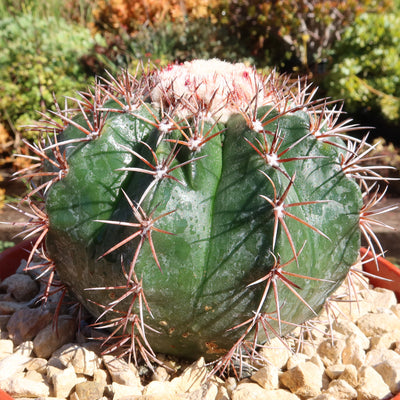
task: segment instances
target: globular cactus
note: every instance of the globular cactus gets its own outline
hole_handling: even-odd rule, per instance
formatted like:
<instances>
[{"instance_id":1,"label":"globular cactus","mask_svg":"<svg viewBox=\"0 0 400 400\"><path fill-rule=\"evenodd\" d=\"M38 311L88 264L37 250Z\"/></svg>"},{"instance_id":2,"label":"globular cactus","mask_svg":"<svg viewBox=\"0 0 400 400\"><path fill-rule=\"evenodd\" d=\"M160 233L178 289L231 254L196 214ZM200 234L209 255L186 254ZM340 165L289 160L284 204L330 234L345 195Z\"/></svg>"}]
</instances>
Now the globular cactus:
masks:
<instances>
[{"instance_id":1,"label":"globular cactus","mask_svg":"<svg viewBox=\"0 0 400 400\"><path fill-rule=\"evenodd\" d=\"M87 93L81 93L73 107L58 110L33 129L41 131L43 139L36 145L29 145L39 163L19 173L26 178L40 177L40 181L26 197L34 215L28 230L39 234L32 254L46 254L41 267L50 277L49 288L56 270L61 283L99 320L94 325L110 329L110 335L104 340L113 348L126 347L126 352L140 353L150 363L159 352L192 359L202 356L211 361L221 356L225 368L242 345L248 349L275 336L283 336L319 313L326 300L342 282L358 257L361 233L365 234L370 246L374 244L372 207L380 198L368 179L380 178L373 167L362 167L359 162L370 150L365 141L351 138L346 133L359 127L340 120L341 107L325 99L314 100L315 91L299 80L294 82L273 73L265 76L242 64L231 64L217 60L198 60L135 76L125 72L118 78L99 79Z\"/></svg>"}]
</instances>

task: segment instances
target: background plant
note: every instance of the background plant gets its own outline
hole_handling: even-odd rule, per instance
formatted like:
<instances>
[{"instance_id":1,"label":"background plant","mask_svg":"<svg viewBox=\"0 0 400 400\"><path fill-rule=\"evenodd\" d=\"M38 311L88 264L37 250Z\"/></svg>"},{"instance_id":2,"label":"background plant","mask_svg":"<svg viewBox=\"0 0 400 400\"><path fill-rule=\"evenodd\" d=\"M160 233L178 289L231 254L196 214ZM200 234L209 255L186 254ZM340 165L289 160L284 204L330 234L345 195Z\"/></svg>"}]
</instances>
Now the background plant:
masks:
<instances>
[{"instance_id":1,"label":"background plant","mask_svg":"<svg viewBox=\"0 0 400 400\"><path fill-rule=\"evenodd\" d=\"M88 29L74 24L67 23L64 19L51 17L42 19L25 14L15 17L10 17L0 21L0 46L2 50L0 57L0 89L2 93L0 101L0 119L13 128L28 123L38 119L37 109L43 111L51 107L53 100L53 93L59 93L63 92L67 95L73 95L76 90L85 88L87 77L83 68L79 61L79 57L88 51L95 42Z\"/></svg>"},{"instance_id":2,"label":"background plant","mask_svg":"<svg viewBox=\"0 0 400 400\"><path fill-rule=\"evenodd\" d=\"M342 40L338 42L331 52L333 67L324 81L329 95L346 99L346 107L349 111L367 114L380 114L390 121L399 121L400 117L400 12L391 12L393 13L371 14L365 13L358 17L352 26L345 31Z\"/></svg>"}]
</instances>

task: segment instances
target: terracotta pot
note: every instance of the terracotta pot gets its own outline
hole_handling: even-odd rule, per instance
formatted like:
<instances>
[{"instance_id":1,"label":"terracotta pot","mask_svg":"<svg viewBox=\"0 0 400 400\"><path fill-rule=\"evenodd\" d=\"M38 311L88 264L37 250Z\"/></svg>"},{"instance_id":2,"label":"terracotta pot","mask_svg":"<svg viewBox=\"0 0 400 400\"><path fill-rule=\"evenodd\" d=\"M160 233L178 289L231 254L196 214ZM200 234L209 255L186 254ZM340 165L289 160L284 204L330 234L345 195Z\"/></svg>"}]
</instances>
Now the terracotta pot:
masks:
<instances>
[{"instance_id":1,"label":"terracotta pot","mask_svg":"<svg viewBox=\"0 0 400 400\"><path fill-rule=\"evenodd\" d=\"M398 301L400 302L400 269L386 259L382 257L378 257L377 263L374 261L372 252L367 250L366 248L361 248L360 251L361 256L370 261L363 263L363 269L370 274L377 276L375 277L373 276L369 277L370 282L373 286L385 288L393 291L396 295ZM381 277L388 280L378 279Z\"/></svg>"},{"instance_id":2,"label":"terracotta pot","mask_svg":"<svg viewBox=\"0 0 400 400\"><path fill-rule=\"evenodd\" d=\"M0 253L0 280L3 280L7 277L13 274L18 268L22 260L27 260L32 247L35 242L35 238L30 238L21 242L14 246L7 249Z\"/></svg>"},{"instance_id":3,"label":"terracotta pot","mask_svg":"<svg viewBox=\"0 0 400 400\"><path fill-rule=\"evenodd\" d=\"M375 262L372 253L367 251L365 248L361 248L360 251L361 256L372 260L363 264L364 271L377 276L378 277L370 277L371 284L375 286L389 289L395 292L399 302L400 300L400 269L387 260L381 257L378 257L378 269ZM27 260L32 246L35 241L31 238L20 243L13 247L7 249L0 254L0 280L2 280L16 271L23 259ZM0 400L13 400L13 398L0 389ZM400 400L400 393L392 398L392 400ZM379 279L379 276L390 280L385 280Z\"/></svg>"},{"instance_id":4,"label":"terracotta pot","mask_svg":"<svg viewBox=\"0 0 400 400\"><path fill-rule=\"evenodd\" d=\"M0 400L15 400L12 397L5 392L0 389Z\"/></svg>"}]
</instances>

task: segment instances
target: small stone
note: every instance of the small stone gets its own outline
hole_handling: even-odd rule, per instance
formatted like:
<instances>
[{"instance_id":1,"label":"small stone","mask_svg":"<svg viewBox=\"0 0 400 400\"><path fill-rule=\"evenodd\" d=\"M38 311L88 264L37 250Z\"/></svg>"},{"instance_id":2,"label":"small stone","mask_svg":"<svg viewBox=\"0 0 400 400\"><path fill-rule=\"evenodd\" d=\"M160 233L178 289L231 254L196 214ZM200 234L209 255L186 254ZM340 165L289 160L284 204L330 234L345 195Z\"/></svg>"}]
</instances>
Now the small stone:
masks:
<instances>
[{"instance_id":1,"label":"small stone","mask_svg":"<svg viewBox=\"0 0 400 400\"><path fill-rule=\"evenodd\" d=\"M264 400L268 398L267 395L268 391L262 388L256 383L250 383L247 382L243 383L239 383L236 389L232 393L232 400Z\"/></svg>"},{"instance_id":2,"label":"small stone","mask_svg":"<svg viewBox=\"0 0 400 400\"><path fill-rule=\"evenodd\" d=\"M84 346L79 345L74 343L70 343L63 346L58 350L53 353L52 357L57 357L64 366L73 366L76 373L91 376L93 376L94 371L100 367L101 360L94 351L89 350Z\"/></svg>"},{"instance_id":3,"label":"small stone","mask_svg":"<svg viewBox=\"0 0 400 400\"><path fill-rule=\"evenodd\" d=\"M174 383L166 381L151 381L149 384L144 387L143 394L148 396L153 395L161 396L162 395L168 396L177 394L176 386Z\"/></svg>"},{"instance_id":4,"label":"small stone","mask_svg":"<svg viewBox=\"0 0 400 400\"><path fill-rule=\"evenodd\" d=\"M393 350L383 349L374 349L370 351L369 351L366 356L365 363L366 365L374 367L381 363L385 361L395 361L393 362L400 360L400 355L394 351Z\"/></svg>"},{"instance_id":5,"label":"small stone","mask_svg":"<svg viewBox=\"0 0 400 400\"><path fill-rule=\"evenodd\" d=\"M278 375L279 369L272 365L261 368L251 376L251 380L252 380L259 384L263 389L271 390L278 389L279 385L279 377Z\"/></svg>"},{"instance_id":6,"label":"small stone","mask_svg":"<svg viewBox=\"0 0 400 400\"><path fill-rule=\"evenodd\" d=\"M357 392L349 383L344 380L340 379L332 381L329 385L326 391L326 393L332 394L334 397L335 395L337 399L346 400L352 400L357 398Z\"/></svg>"},{"instance_id":7,"label":"small stone","mask_svg":"<svg viewBox=\"0 0 400 400\"><path fill-rule=\"evenodd\" d=\"M25 369L25 365L30 361L31 357L17 353L13 353L0 361L0 382L9 378L13 376L19 372L21 372Z\"/></svg>"},{"instance_id":8,"label":"small stone","mask_svg":"<svg viewBox=\"0 0 400 400\"><path fill-rule=\"evenodd\" d=\"M209 382L202 384L200 388L196 390L186 394L183 398L186 400L215 400L217 395L218 395L218 387L215 382Z\"/></svg>"},{"instance_id":9,"label":"small stone","mask_svg":"<svg viewBox=\"0 0 400 400\"><path fill-rule=\"evenodd\" d=\"M280 369L285 367L287 362L289 358L292 354L290 350L277 338L273 338L267 346L266 344L264 348L263 346L260 351L260 356L265 360L265 364L271 364Z\"/></svg>"},{"instance_id":10,"label":"small stone","mask_svg":"<svg viewBox=\"0 0 400 400\"><path fill-rule=\"evenodd\" d=\"M337 400L339 399L335 396L329 393L321 393L321 394L317 396L312 398L312 400Z\"/></svg>"},{"instance_id":11,"label":"small stone","mask_svg":"<svg viewBox=\"0 0 400 400\"><path fill-rule=\"evenodd\" d=\"M370 343L371 341L371 349L390 349L394 346L396 342L400 341L400 330L395 330L384 334L372 337L371 338Z\"/></svg>"},{"instance_id":12,"label":"small stone","mask_svg":"<svg viewBox=\"0 0 400 400\"><path fill-rule=\"evenodd\" d=\"M225 382L224 384L227 390L229 395L233 394L232 393L236 388L238 384L235 378L233 377L228 377Z\"/></svg>"},{"instance_id":13,"label":"small stone","mask_svg":"<svg viewBox=\"0 0 400 400\"><path fill-rule=\"evenodd\" d=\"M39 372L34 370L30 370L25 373L25 378L31 380L41 382L45 381L45 379L44 374L39 373Z\"/></svg>"},{"instance_id":14,"label":"small stone","mask_svg":"<svg viewBox=\"0 0 400 400\"><path fill-rule=\"evenodd\" d=\"M313 343L306 342L301 344L301 353L305 355L309 358L313 357L316 353L317 349L316 345Z\"/></svg>"},{"instance_id":15,"label":"small stone","mask_svg":"<svg viewBox=\"0 0 400 400\"><path fill-rule=\"evenodd\" d=\"M26 397L32 397L49 396L50 392L49 386L44 382L37 382L20 376L16 376L5 380L0 380L0 389L1 389L12 396L17 398Z\"/></svg>"},{"instance_id":16,"label":"small stone","mask_svg":"<svg viewBox=\"0 0 400 400\"><path fill-rule=\"evenodd\" d=\"M385 382L389 387L392 393L396 394L400 392L400 360L386 360L379 364L374 367L376 371L380 374Z\"/></svg>"},{"instance_id":17,"label":"small stone","mask_svg":"<svg viewBox=\"0 0 400 400\"><path fill-rule=\"evenodd\" d=\"M341 339L335 339L333 340L329 338L322 341L318 347L317 351L322 361L326 367L337 364L341 364L342 356L342 352L346 345L345 340Z\"/></svg>"},{"instance_id":18,"label":"small stone","mask_svg":"<svg viewBox=\"0 0 400 400\"><path fill-rule=\"evenodd\" d=\"M181 376L174 378L171 382L176 385L178 394L179 393L191 392L200 389L201 385L205 383L207 378L208 372L207 368L205 366L205 362L204 358L201 358L186 368Z\"/></svg>"},{"instance_id":19,"label":"small stone","mask_svg":"<svg viewBox=\"0 0 400 400\"><path fill-rule=\"evenodd\" d=\"M287 362L286 367L288 370L292 368L301 363L309 360L309 357L306 355L301 353L297 353L289 357L289 358Z\"/></svg>"},{"instance_id":20,"label":"small stone","mask_svg":"<svg viewBox=\"0 0 400 400\"><path fill-rule=\"evenodd\" d=\"M41 329L42 329L52 320L53 316L47 309L39 308L32 308L24 307L24 308L14 313L11 317L7 325L7 329L11 338L15 344L19 344L25 341L33 339Z\"/></svg>"},{"instance_id":21,"label":"small stone","mask_svg":"<svg viewBox=\"0 0 400 400\"><path fill-rule=\"evenodd\" d=\"M339 379L343 380L349 383L352 387L356 387L358 384L358 375L357 368L353 365L350 364L345 366L343 373L340 374Z\"/></svg>"},{"instance_id":22,"label":"small stone","mask_svg":"<svg viewBox=\"0 0 400 400\"><path fill-rule=\"evenodd\" d=\"M316 396L321 393L323 372L320 368L310 361L308 361L299 364L295 367L281 374L279 381L293 393L299 396L310 397Z\"/></svg>"},{"instance_id":23,"label":"small stone","mask_svg":"<svg viewBox=\"0 0 400 400\"><path fill-rule=\"evenodd\" d=\"M47 364L46 371L46 375L49 380L52 381L55 376L59 375L63 371L64 367L60 368L54 367L56 366L48 365Z\"/></svg>"},{"instance_id":24,"label":"small stone","mask_svg":"<svg viewBox=\"0 0 400 400\"><path fill-rule=\"evenodd\" d=\"M1 339L0 342L0 360L12 354L14 345L12 340L6 339Z\"/></svg>"},{"instance_id":25,"label":"small stone","mask_svg":"<svg viewBox=\"0 0 400 400\"><path fill-rule=\"evenodd\" d=\"M67 343L72 341L75 337L76 323L74 319L69 316L62 315L58 317L56 328L52 322L38 332L33 341L35 354L39 357L46 358L50 357L52 353Z\"/></svg>"},{"instance_id":26,"label":"small stone","mask_svg":"<svg viewBox=\"0 0 400 400\"><path fill-rule=\"evenodd\" d=\"M129 386L113 382L111 386L111 388L113 395L113 400L118 400L128 396L141 396L142 392L142 389L138 386ZM88 399L86 400L90 400L92 399Z\"/></svg>"},{"instance_id":27,"label":"small stone","mask_svg":"<svg viewBox=\"0 0 400 400\"><path fill-rule=\"evenodd\" d=\"M108 375L106 371L102 369L98 369L94 371L93 376L93 381L96 382L103 384L105 386L107 385L107 381Z\"/></svg>"},{"instance_id":28,"label":"small stone","mask_svg":"<svg viewBox=\"0 0 400 400\"><path fill-rule=\"evenodd\" d=\"M4 315L4 316L13 314L19 310L23 309L27 307L27 303L22 303L15 301L0 301L0 314Z\"/></svg>"},{"instance_id":29,"label":"small stone","mask_svg":"<svg viewBox=\"0 0 400 400\"><path fill-rule=\"evenodd\" d=\"M55 396L58 397L64 398L68 397L70 393L75 386L77 382L77 377L74 369L72 366L67 368L52 376L52 382L54 390Z\"/></svg>"},{"instance_id":30,"label":"small stone","mask_svg":"<svg viewBox=\"0 0 400 400\"><path fill-rule=\"evenodd\" d=\"M27 301L33 299L37 295L39 291L39 287L38 283L34 280L27 274L13 274L2 281L0 285L0 290L5 290L9 294L11 294L16 301L21 302Z\"/></svg>"},{"instance_id":31,"label":"small stone","mask_svg":"<svg viewBox=\"0 0 400 400\"><path fill-rule=\"evenodd\" d=\"M336 319L333 323L332 327L336 331L346 336L356 335L361 346L363 350L367 350L370 346L370 342L368 338L360 329L356 324L349 320L345 319Z\"/></svg>"},{"instance_id":32,"label":"small stone","mask_svg":"<svg viewBox=\"0 0 400 400\"><path fill-rule=\"evenodd\" d=\"M345 368L346 366L342 364L336 364L326 367L325 372L328 377L332 380L338 379L345 370Z\"/></svg>"},{"instance_id":33,"label":"small stone","mask_svg":"<svg viewBox=\"0 0 400 400\"><path fill-rule=\"evenodd\" d=\"M47 369L47 360L43 358L32 358L25 366L26 370L28 371L32 370L36 371L40 373L46 373Z\"/></svg>"},{"instance_id":34,"label":"small stone","mask_svg":"<svg viewBox=\"0 0 400 400\"><path fill-rule=\"evenodd\" d=\"M367 337L371 337L380 335L396 330L400 330L400 320L395 314L391 313L376 313L374 314L367 314L357 320L357 325L361 330Z\"/></svg>"},{"instance_id":35,"label":"small stone","mask_svg":"<svg viewBox=\"0 0 400 400\"><path fill-rule=\"evenodd\" d=\"M170 376L166 368L162 367L163 366L159 366L157 367L156 367L154 372L153 375L153 380L158 381L168 381Z\"/></svg>"},{"instance_id":36,"label":"small stone","mask_svg":"<svg viewBox=\"0 0 400 400\"><path fill-rule=\"evenodd\" d=\"M396 304L391 306L390 309L399 319L400 317L400 303L398 303Z\"/></svg>"},{"instance_id":37,"label":"small stone","mask_svg":"<svg viewBox=\"0 0 400 400\"><path fill-rule=\"evenodd\" d=\"M101 398L103 396L105 385L102 384L98 382L90 381L85 381L87 382L78 383L75 388L76 394L78 396L79 400L92 400Z\"/></svg>"},{"instance_id":38,"label":"small stone","mask_svg":"<svg viewBox=\"0 0 400 400\"><path fill-rule=\"evenodd\" d=\"M364 290L360 292L361 297L365 299L371 306L371 312L376 313L383 309L390 309L392 306L397 304L396 294L392 291L387 289L377 287L372 290Z\"/></svg>"},{"instance_id":39,"label":"small stone","mask_svg":"<svg viewBox=\"0 0 400 400\"><path fill-rule=\"evenodd\" d=\"M358 394L357 400L377 400L390 399L392 396L389 386L386 384L381 376L374 368L368 366L362 368L359 373L359 384L356 389Z\"/></svg>"},{"instance_id":40,"label":"small stone","mask_svg":"<svg viewBox=\"0 0 400 400\"><path fill-rule=\"evenodd\" d=\"M366 356L365 352L363 349L363 340L359 336L355 334L351 334L346 340L346 344L344 348L342 354L342 364L352 364L356 366L356 367L360 367L364 365Z\"/></svg>"},{"instance_id":41,"label":"small stone","mask_svg":"<svg viewBox=\"0 0 400 400\"><path fill-rule=\"evenodd\" d=\"M29 340L28 340L21 343L14 349L14 353L12 354L17 354L30 357L32 356L33 348L33 342Z\"/></svg>"},{"instance_id":42,"label":"small stone","mask_svg":"<svg viewBox=\"0 0 400 400\"><path fill-rule=\"evenodd\" d=\"M132 363L128 363L123 359L110 355L103 355L102 357L104 364L108 371L110 375L113 382L122 385L135 387L140 388L140 392L142 389L142 387L139 375L137 370Z\"/></svg>"}]
</instances>

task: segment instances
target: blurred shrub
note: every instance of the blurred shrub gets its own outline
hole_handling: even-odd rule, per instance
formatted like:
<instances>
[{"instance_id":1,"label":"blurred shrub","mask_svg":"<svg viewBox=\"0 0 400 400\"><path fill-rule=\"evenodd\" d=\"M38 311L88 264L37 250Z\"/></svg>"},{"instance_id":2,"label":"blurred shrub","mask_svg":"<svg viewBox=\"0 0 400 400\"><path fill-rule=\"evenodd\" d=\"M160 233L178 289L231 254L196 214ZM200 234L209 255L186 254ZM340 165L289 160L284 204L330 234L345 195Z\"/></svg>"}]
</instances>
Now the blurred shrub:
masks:
<instances>
[{"instance_id":1,"label":"blurred shrub","mask_svg":"<svg viewBox=\"0 0 400 400\"><path fill-rule=\"evenodd\" d=\"M366 112L380 112L389 120L400 120L400 12L385 14L364 14L357 18L353 25L346 30L341 41L338 42L331 54L333 63L331 71L325 80L325 85L330 96L344 98L346 102L346 110L353 112L361 111Z\"/></svg>"},{"instance_id":2,"label":"blurred shrub","mask_svg":"<svg viewBox=\"0 0 400 400\"><path fill-rule=\"evenodd\" d=\"M0 123L3 122L10 131L14 131L21 125L29 124L33 120L37 120L39 116L35 110L46 110L53 104L52 93L67 95L74 95L76 90L86 88L88 82L83 67L79 61L80 56L89 51L93 46L95 42L88 29L74 24L69 24L63 19L50 17L41 19L27 14L15 16L0 20L0 93ZM59 97L59 101L63 104L63 100Z\"/></svg>"},{"instance_id":3,"label":"blurred shrub","mask_svg":"<svg viewBox=\"0 0 400 400\"><path fill-rule=\"evenodd\" d=\"M192 19L204 18L208 16L211 9L215 8L222 0L134 0L98 0L93 10L94 26L97 31L103 32L119 33L121 29L131 35L140 30L143 25L150 26L158 25L166 20L177 23L181 23L186 18Z\"/></svg>"},{"instance_id":4,"label":"blurred shrub","mask_svg":"<svg viewBox=\"0 0 400 400\"><path fill-rule=\"evenodd\" d=\"M393 4L391 0L280 0L265 1L261 0L224 0L214 14L228 30L232 42L239 41L259 63L269 60L282 69L290 71L294 68L303 72L307 72L323 60L325 50L331 48L334 42L338 40L346 27L350 25L357 15L367 11L384 12Z\"/></svg>"},{"instance_id":5,"label":"blurred shrub","mask_svg":"<svg viewBox=\"0 0 400 400\"><path fill-rule=\"evenodd\" d=\"M88 67L95 73L100 74L106 69L113 71L125 68L135 69L138 62L149 60L157 66L162 66L172 62L181 62L195 58L211 58L216 57L230 61L240 61L255 62L247 48L242 42L233 40L227 26L217 20L217 6L222 0L179 0L168 2L158 0L147 2L142 1L136 2L128 0L112 0L110 1L100 1L94 11L94 24L96 32L100 32L107 42L107 46L96 46L84 59Z\"/></svg>"},{"instance_id":6,"label":"blurred shrub","mask_svg":"<svg viewBox=\"0 0 400 400\"><path fill-rule=\"evenodd\" d=\"M42 18L51 17L62 18L69 22L75 22L85 26L91 25L92 17L93 0L65 0L61 2L57 0L0 0L0 15L2 19L8 17L15 17L24 14L29 14L37 18Z\"/></svg>"}]
</instances>

